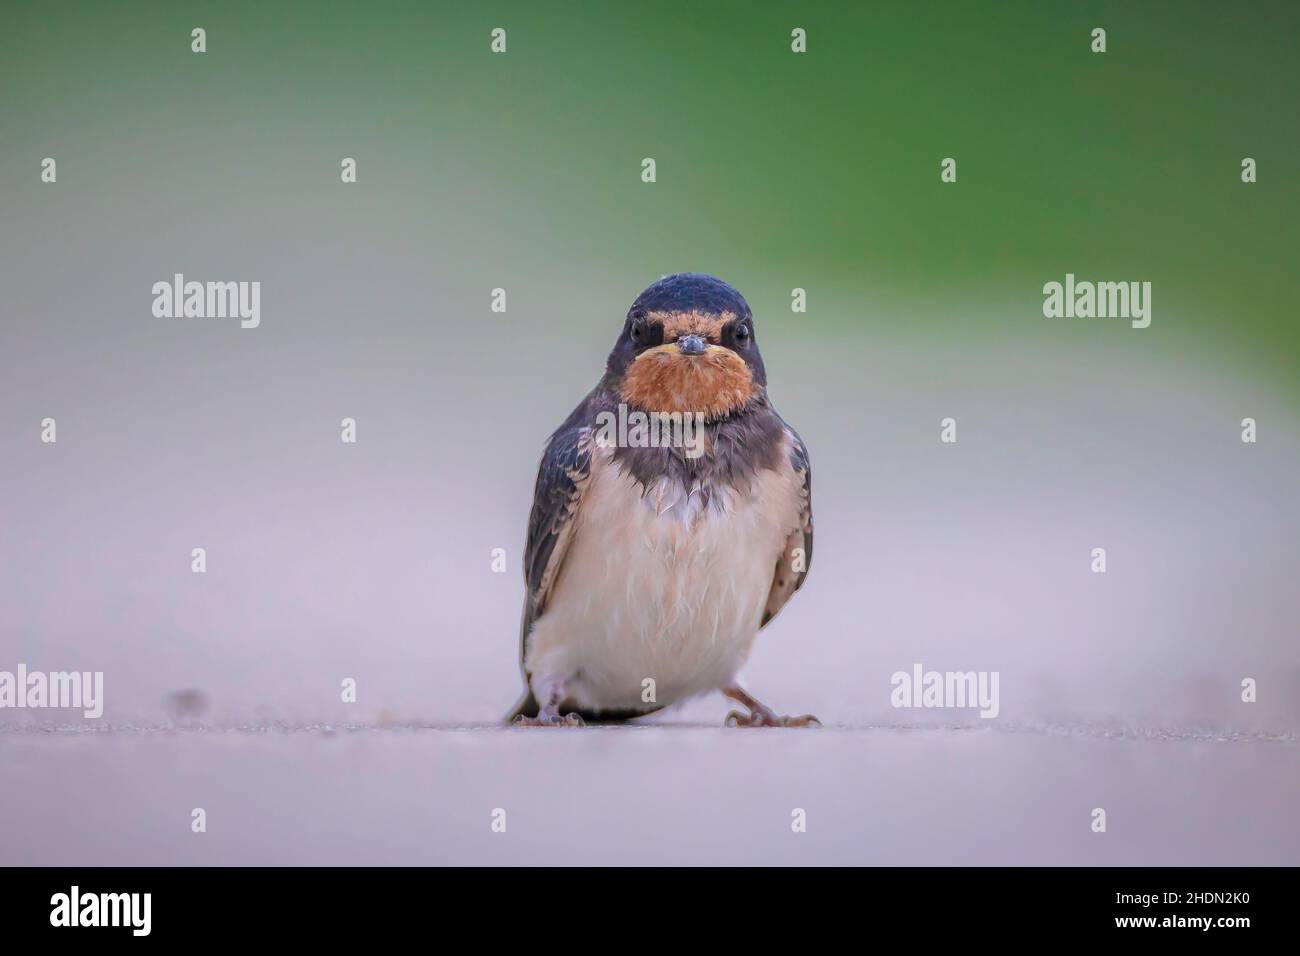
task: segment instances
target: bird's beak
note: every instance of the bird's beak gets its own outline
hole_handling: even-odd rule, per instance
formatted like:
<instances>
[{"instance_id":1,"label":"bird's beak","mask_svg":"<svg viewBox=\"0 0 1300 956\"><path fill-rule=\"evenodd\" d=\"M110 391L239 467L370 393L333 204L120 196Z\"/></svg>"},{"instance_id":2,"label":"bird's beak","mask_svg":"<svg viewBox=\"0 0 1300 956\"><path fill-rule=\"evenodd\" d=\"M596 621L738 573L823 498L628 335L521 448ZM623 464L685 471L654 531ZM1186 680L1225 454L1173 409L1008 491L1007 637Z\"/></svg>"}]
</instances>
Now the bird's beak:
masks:
<instances>
[{"instance_id":1,"label":"bird's beak","mask_svg":"<svg viewBox=\"0 0 1300 956\"><path fill-rule=\"evenodd\" d=\"M705 354L708 350L708 346L704 339L698 335L693 334L679 337L676 341L679 351L683 354L692 356Z\"/></svg>"}]
</instances>

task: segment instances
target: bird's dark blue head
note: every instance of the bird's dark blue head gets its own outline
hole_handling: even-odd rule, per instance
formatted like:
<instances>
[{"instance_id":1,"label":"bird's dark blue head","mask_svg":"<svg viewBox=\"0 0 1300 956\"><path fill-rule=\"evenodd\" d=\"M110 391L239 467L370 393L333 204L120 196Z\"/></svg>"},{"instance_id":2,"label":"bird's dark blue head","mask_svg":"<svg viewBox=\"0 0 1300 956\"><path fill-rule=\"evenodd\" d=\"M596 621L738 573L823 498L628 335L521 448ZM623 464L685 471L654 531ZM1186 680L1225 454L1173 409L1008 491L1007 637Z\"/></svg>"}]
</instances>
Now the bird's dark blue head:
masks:
<instances>
[{"instance_id":1,"label":"bird's dark blue head","mask_svg":"<svg viewBox=\"0 0 1300 956\"><path fill-rule=\"evenodd\" d=\"M704 413L712 421L744 409L766 386L765 371L755 338L752 311L742 295L731 285L709 274L680 273L663 277L641 293L630 307L622 332L609 358L608 376L628 404L647 411Z\"/></svg>"},{"instance_id":2,"label":"bird's dark blue head","mask_svg":"<svg viewBox=\"0 0 1300 956\"><path fill-rule=\"evenodd\" d=\"M740 318L752 318L752 313L744 297L731 285L713 276L702 273L678 273L664 277L652 284L638 296L628 313L682 313L697 312L714 315L729 313Z\"/></svg>"}]
</instances>

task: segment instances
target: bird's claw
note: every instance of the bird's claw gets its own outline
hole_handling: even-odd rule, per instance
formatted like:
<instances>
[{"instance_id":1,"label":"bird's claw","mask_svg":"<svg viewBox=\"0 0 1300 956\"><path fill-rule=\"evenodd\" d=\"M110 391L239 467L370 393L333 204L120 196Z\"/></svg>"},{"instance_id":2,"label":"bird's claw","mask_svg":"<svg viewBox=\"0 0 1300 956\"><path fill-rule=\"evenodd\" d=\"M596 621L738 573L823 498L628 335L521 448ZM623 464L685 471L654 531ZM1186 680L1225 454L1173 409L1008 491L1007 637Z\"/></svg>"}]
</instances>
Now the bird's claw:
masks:
<instances>
[{"instance_id":1,"label":"bird's claw","mask_svg":"<svg viewBox=\"0 0 1300 956\"><path fill-rule=\"evenodd\" d=\"M578 713L570 713L562 716L558 715L528 717L521 714L514 719L513 726L520 727L585 727L585 721Z\"/></svg>"},{"instance_id":2,"label":"bird's claw","mask_svg":"<svg viewBox=\"0 0 1300 956\"><path fill-rule=\"evenodd\" d=\"M812 715L808 714L796 717L785 715L777 715L773 712L760 710L747 714L736 711L729 712L723 724L728 727L822 727L819 719Z\"/></svg>"},{"instance_id":3,"label":"bird's claw","mask_svg":"<svg viewBox=\"0 0 1300 956\"><path fill-rule=\"evenodd\" d=\"M821 721L813 715L809 714L805 714L797 717L787 716L781 716L779 719L779 725L785 727L823 727Z\"/></svg>"}]
</instances>

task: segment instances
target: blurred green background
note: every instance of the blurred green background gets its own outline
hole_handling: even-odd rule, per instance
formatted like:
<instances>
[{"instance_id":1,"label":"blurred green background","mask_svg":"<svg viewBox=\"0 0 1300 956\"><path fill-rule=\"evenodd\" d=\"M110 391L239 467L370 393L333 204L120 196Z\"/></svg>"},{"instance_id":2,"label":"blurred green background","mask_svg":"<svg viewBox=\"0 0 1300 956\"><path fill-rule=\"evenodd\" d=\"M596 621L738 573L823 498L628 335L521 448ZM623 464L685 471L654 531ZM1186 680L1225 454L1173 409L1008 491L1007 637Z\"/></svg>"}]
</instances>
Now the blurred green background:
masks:
<instances>
[{"instance_id":1,"label":"blurred green background","mask_svg":"<svg viewBox=\"0 0 1300 956\"><path fill-rule=\"evenodd\" d=\"M146 171L155 190L169 190L179 168L194 174L179 187L195 209L210 190L217 214L260 219L267 193L310 201L338 181L338 157L357 155L367 205L405 211L457 237L454 253L470 262L562 276L571 287L607 274L626 300L659 273L688 267L719 273L743 290L760 313L787 309L792 286L809 289L808 328L830 331L852 322L891 336L1047 338L1065 348L1072 339L1114 335L1116 345L1218 364L1300 396L1296 364L1297 128L1294 118L1300 74L1295 3L748 3L306 3L8 4L0 37L5 182L31 176L42 155L60 157L64 195L93 179L95 203L107 203L103 184ZM1121 323L1049 322L1041 317L1041 285L1070 271L1081 278L1152 281L1155 321L1136 341ZM1247 155L1259 162L1259 183L1242 185L1239 162ZM508 30L508 53L489 55L489 30ZM639 162L649 155L658 163L658 183L641 184ZM191 27L208 30L208 54L189 52ZM939 161L957 159L958 183L940 184ZM1090 29L1107 29L1108 52L1090 52ZM791 53L790 30L807 30L808 53ZM304 166L304 151L318 151L319 166Z\"/></svg>"}]
</instances>

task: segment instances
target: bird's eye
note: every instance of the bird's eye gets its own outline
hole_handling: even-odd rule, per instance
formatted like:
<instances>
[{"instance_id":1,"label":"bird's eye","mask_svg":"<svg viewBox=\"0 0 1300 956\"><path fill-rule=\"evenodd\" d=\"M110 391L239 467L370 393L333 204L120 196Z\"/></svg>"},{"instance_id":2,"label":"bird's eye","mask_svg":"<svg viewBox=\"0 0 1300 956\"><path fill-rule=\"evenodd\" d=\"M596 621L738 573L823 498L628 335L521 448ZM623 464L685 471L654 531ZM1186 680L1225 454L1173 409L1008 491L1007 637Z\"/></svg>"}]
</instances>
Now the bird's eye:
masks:
<instances>
[{"instance_id":1,"label":"bird's eye","mask_svg":"<svg viewBox=\"0 0 1300 956\"><path fill-rule=\"evenodd\" d=\"M643 322L639 319L634 319L630 328L630 335L631 339L634 344L639 344L644 337Z\"/></svg>"},{"instance_id":2,"label":"bird's eye","mask_svg":"<svg viewBox=\"0 0 1300 956\"><path fill-rule=\"evenodd\" d=\"M751 333L748 325L742 323L736 327L734 335L738 343L745 345L750 338Z\"/></svg>"}]
</instances>

